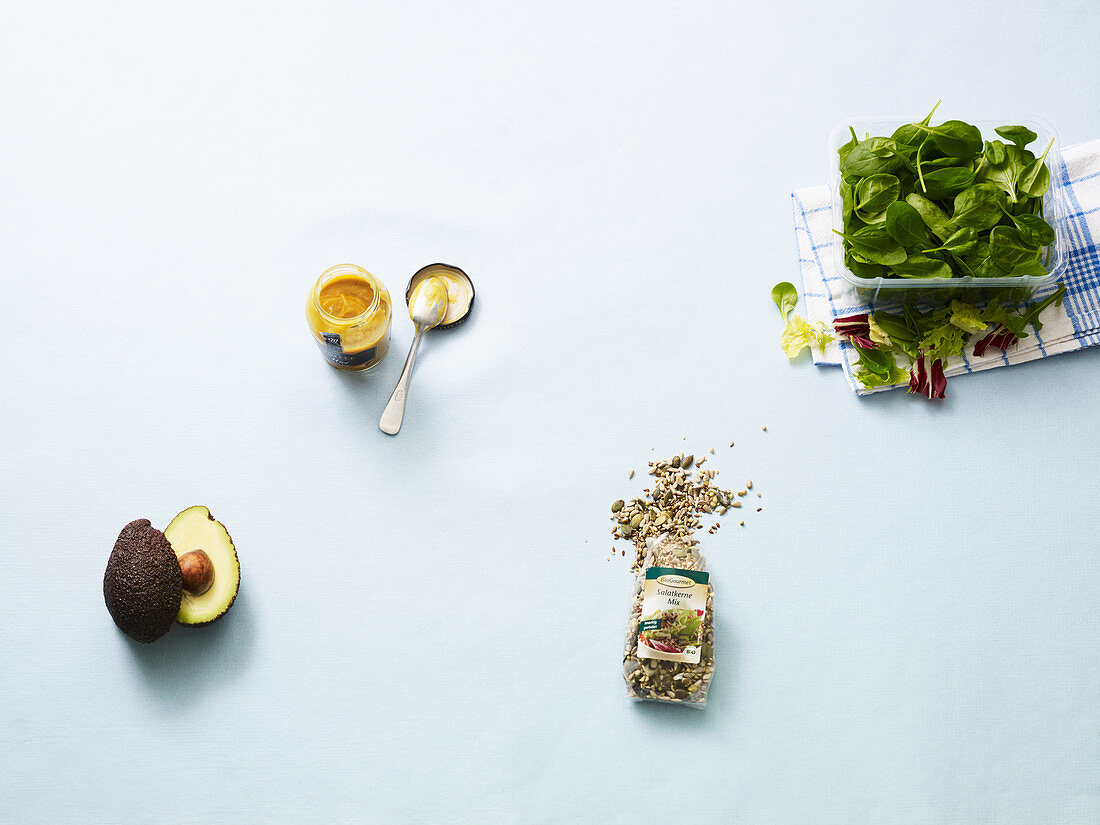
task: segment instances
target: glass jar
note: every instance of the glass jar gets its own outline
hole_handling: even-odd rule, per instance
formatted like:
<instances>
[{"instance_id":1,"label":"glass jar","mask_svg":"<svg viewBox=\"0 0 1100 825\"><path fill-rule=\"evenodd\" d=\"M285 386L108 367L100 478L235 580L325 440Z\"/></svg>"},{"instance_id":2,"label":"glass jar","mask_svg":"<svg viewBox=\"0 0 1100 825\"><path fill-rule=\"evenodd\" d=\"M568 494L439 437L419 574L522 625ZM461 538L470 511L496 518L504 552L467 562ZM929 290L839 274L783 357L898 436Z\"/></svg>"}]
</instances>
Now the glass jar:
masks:
<instances>
[{"instance_id":1,"label":"glass jar","mask_svg":"<svg viewBox=\"0 0 1100 825\"><path fill-rule=\"evenodd\" d=\"M351 264L339 264L324 271L314 285L307 299L306 314L308 325L325 359L335 368L351 371L368 370L380 362L388 350L392 312L390 295L382 283L364 268Z\"/></svg>"}]
</instances>

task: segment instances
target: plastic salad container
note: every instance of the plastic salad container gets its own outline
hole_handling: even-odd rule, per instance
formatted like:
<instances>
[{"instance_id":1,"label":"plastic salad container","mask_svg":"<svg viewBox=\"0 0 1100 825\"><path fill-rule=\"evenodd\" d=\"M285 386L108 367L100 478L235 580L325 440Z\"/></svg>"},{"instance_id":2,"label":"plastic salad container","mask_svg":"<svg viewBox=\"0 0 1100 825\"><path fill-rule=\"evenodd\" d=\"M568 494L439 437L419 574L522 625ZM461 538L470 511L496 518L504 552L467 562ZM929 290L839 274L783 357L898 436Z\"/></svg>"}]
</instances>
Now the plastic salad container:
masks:
<instances>
[{"instance_id":1,"label":"plastic salad container","mask_svg":"<svg viewBox=\"0 0 1100 825\"><path fill-rule=\"evenodd\" d=\"M966 120L977 127L985 140L999 139L994 128L1011 124L1022 124L1038 134L1037 140L1029 146L1038 156L1052 139L1055 139L1044 161L1051 173L1051 184L1043 199L1043 216L1054 229L1055 237L1043 261L1048 273L1044 276L1028 276L985 278L970 276L946 278L859 277L844 264L844 243L838 235L832 245L835 266L845 281L862 289L908 289L931 290L965 287L1020 288L1034 289L1057 279L1065 270L1067 241L1065 196L1059 140L1056 132L1050 124L1038 117ZM838 149L850 140L852 128L861 141L868 136L889 136L900 126L916 121L912 118L888 117L857 117L839 122L832 131L828 141L832 227L838 232L843 231L843 220ZM932 125L945 119L939 117Z\"/></svg>"}]
</instances>

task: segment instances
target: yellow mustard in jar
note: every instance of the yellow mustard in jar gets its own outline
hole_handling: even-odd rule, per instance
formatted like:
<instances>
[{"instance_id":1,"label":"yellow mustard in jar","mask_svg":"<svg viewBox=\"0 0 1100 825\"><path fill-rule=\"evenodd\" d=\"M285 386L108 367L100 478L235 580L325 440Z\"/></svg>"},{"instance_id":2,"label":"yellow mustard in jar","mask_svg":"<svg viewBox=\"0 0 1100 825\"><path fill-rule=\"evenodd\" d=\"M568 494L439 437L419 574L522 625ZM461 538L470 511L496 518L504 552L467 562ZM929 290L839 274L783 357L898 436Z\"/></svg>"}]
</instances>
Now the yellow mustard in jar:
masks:
<instances>
[{"instance_id":1,"label":"yellow mustard in jar","mask_svg":"<svg viewBox=\"0 0 1100 825\"><path fill-rule=\"evenodd\" d=\"M370 369L382 360L389 346L392 311L390 294L377 278L361 267L351 264L340 264L327 269L318 279L307 298L306 315L308 324L322 354L331 365L342 370L359 371Z\"/></svg>"}]
</instances>

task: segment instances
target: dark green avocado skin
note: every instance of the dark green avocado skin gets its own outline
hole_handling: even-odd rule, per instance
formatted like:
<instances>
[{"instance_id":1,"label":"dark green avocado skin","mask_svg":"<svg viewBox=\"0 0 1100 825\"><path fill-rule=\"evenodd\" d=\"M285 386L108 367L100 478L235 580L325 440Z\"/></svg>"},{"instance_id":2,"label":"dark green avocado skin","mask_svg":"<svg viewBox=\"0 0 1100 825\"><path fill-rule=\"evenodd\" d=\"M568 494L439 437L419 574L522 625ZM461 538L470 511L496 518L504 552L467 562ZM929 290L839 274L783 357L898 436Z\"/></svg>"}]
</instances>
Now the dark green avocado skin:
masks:
<instances>
[{"instance_id":1,"label":"dark green avocado skin","mask_svg":"<svg viewBox=\"0 0 1100 825\"><path fill-rule=\"evenodd\" d=\"M182 575L177 558L164 534L152 526L148 519L138 519L127 524L120 533L109 559L103 581L103 592L106 605L117 626L137 642L150 643L167 633L175 621L182 600Z\"/></svg>"}]
</instances>

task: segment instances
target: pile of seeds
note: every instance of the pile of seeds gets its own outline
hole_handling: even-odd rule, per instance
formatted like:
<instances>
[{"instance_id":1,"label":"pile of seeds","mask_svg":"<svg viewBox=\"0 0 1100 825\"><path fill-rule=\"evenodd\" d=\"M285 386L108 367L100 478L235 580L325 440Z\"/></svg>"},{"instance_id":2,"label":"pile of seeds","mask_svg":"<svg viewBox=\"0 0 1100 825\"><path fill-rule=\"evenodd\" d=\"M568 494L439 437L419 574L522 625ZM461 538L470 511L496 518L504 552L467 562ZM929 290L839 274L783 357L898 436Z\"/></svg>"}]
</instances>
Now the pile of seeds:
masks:
<instances>
[{"instance_id":1,"label":"pile of seeds","mask_svg":"<svg viewBox=\"0 0 1100 825\"><path fill-rule=\"evenodd\" d=\"M744 487L736 492L719 487L713 482L719 471L703 469L707 457L697 459L691 454L674 456L668 459L649 462L649 475L654 477L653 486L643 490L644 495L629 501L617 500L612 504L613 538L631 540L636 553L630 569L638 570L646 554L646 539L666 533L691 546L699 543L693 537L694 531L702 526L701 516L708 514L725 515L732 509L742 509L742 500L752 489L752 480L747 481ZM722 526L720 521L708 528L708 533L713 534Z\"/></svg>"}]
</instances>

